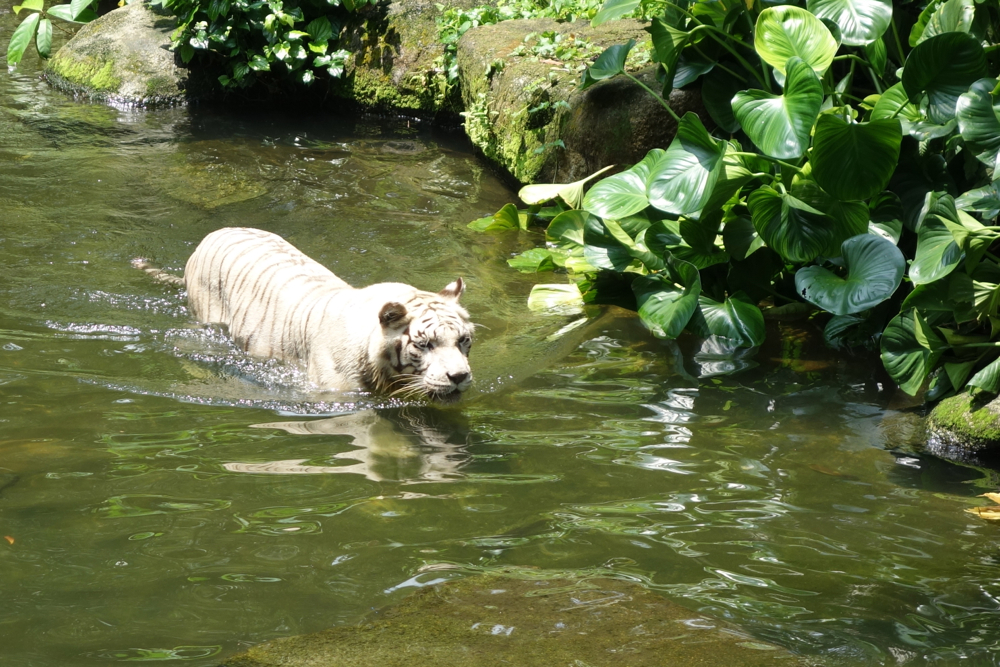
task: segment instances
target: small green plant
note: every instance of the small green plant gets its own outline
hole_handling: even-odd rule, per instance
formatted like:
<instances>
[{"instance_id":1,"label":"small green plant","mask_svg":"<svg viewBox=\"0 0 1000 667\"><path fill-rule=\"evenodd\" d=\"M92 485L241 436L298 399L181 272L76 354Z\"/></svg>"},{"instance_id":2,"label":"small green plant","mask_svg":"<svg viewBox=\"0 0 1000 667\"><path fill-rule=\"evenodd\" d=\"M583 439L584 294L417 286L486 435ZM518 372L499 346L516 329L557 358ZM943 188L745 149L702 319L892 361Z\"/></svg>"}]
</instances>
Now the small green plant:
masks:
<instances>
[{"instance_id":1,"label":"small green plant","mask_svg":"<svg viewBox=\"0 0 1000 667\"><path fill-rule=\"evenodd\" d=\"M639 164L596 182L584 196L584 183L526 186L519 195L530 207L520 212L512 205L469 226L483 231L545 227L545 244L509 260L518 271L566 271L572 286L537 286L536 306L608 300L632 306L655 337L677 338L684 330L709 340L714 354L742 355L764 340L764 310L822 317L830 345L877 344L887 371L905 392L913 394L929 384L928 401L965 388L1000 392L1000 228L994 227L1000 208L1000 79L1000 7L971 0L933 0L924 6L886 0L807 0L807 7L681 0L664 5L649 27L661 90L655 91L630 73L627 64L634 42L609 47L584 72L581 89L617 76L628 76L658 99L677 122L677 136L666 149L653 149ZM694 113L678 118L668 104L670 90L700 80L703 102L717 129L712 134ZM592 21L598 23L639 11L638 0L608 0ZM912 26L906 45L900 37L902 26Z\"/></svg>"},{"instance_id":2,"label":"small green plant","mask_svg":"<svg viewBox=\"0 0 1000 667\"><path fill-rule=\"evenodd\" d=\"M12 12L18 16L23 10L29 13L13 32L8 43L7 54L8 69L13 70L19 64L33 41L37 52L42 59L50 57L53 29L52 18L71 23L86 23L97 17L92 7L98 0L75 0L68 4L51 5L46 10L44 0L25 0L22 4L12 6Z\"/></svg>"},{"instance_id":3,"label":"small green plant","mask_svg":"<svg viewBox=\"0 0 1000 667\"><path fill-rule=\"evenodd\" d=\"M185 63L200 53L208 65L222 70L217 79L224 88L245 88L260 81L271 82L289 79L309 86L320 74L336 78L342 75L350 52L338 48L339 36L344 21L350 14L368 4L366 0L155 0L178 17L178 26L173 36L173 45Z\"/></svg>"}]
</instances>

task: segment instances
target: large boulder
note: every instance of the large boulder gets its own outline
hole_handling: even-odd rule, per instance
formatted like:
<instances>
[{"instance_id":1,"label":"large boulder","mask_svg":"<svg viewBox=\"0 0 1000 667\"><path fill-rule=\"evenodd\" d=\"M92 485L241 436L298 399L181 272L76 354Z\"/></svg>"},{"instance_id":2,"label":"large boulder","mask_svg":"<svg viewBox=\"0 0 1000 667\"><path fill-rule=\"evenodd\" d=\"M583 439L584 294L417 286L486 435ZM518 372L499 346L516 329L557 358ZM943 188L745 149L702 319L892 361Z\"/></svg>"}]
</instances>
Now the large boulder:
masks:
<instances>
[{"instance_id":1,"label":"large boulder","mask_svg":"<svg viewBox=\"0 0 1000 667\"><path fill-rule=\"evenodd\" d=\"M585 22L559 22L549 19L511 20L466 31L458 46L458 62L468 136L484 155L505 169L518 182L571 182L610 164L628 166L640 160L650 148L668 146L677 125L658 100L640 86L624 77L607 80L581 92L578 88L582 59L565 62L536 54L527 35L559 34L591 45L594 50L636 39L635 53L649 53L650 39L641 22L627 19L609 22L595 29ZM671 107L679 117L687 111L703 112L699 91L673 90L668 99ZM652 67L638 72L638 78L651 89L659 89Z\"/></svg>"},{"instance_id":2,"label":"large boulder","mask_svg":"<svg viewBox=\"0 0 1000 667\"><path fill-rule=\"evenodd\" d=\"M964 392L940 401L930 413L927 420L928 438L928 451L942 457L969 462L994 462L1000 458L1000 397L978 398Z\"/></svg>"},{"instance_id":3,"label":"large boulder","mask_svg":"<svg viewBox=\"0 0 1000 667\"><path fill-rule=\"evenodd\" d=\"M339 627L322 632L263 643L224 662L225 667L408 667L412 666L463 667L587 665L627 664L633 667L673 665L725 665L735 667L818 664L751 636L720 620L685 609L633 583L607 579L584 580L532 579L480 576L423 589L395 607L382 610L360 625Z\"/></svg>"},{"instance_id":4,"label":"large boulder","mask_svg":"<svg viewBox=\"0 0 1000 667\"><path fill-rule=\"evenodd\" d=\"M176 26L174 18L158 15L141 2L136 2L114 10L83 26L47 63L44 75L55 87L71 94L126 107L174 106L187 100L188 70L178 65L175 54L169 50L171 33Z\"/></svg>"}]
</instances>

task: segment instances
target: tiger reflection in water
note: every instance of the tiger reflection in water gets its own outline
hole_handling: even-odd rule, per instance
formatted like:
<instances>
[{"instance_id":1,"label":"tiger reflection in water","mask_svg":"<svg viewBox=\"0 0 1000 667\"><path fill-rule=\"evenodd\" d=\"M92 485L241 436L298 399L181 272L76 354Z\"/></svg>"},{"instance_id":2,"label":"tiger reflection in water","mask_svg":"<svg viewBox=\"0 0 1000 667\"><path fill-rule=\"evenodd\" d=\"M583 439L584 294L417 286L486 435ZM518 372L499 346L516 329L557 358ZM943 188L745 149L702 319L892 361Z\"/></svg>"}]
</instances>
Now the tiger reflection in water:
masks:
<instances>
[{"instance_id":1,"label":"tiger reflection in water","mask_svg":"<svg viewBox=\"0 0 1000 667\"><path fill-rule=\"evenodd\" d=\"M231 462L223 465L229 471L262 474L329 474L344 473L359 474L373 481L437 482L454 481L464 478L460 471L470 459L466 449L471 434L460 414L440 412L429 408L406 408L391 410L366 410L318 420L273 422L252 425L256 428L278 429L294 435L350 436L356 449L337 453L324 458L358 462L344 465L316 465L306 462L317 459L294 459L264 462Z\"/></svg>"}]
</instances>

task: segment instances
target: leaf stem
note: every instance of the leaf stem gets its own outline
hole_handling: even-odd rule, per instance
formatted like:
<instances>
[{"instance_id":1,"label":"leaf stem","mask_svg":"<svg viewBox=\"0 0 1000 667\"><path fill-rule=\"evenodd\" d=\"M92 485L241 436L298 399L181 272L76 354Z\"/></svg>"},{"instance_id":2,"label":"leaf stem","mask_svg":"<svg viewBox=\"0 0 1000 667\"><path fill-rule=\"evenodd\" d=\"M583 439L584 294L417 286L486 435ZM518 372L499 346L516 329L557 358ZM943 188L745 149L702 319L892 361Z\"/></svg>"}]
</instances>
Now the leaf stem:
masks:
<instances>
[{"instance_id":1,"label":"leaf stem","mask_svg":"<svg viewBox=\"0 0 1000 667\"><path fill-rule=\"evenodd\" d=\"M896 24L895 17L893 17L890 22L892 29L893 34L898 53L899 59L898 63L902 66L905 62L905 58L902 46L898 32Z\"/></svg>"},{"instance_id":2,"label":"leaf stem","mask_svg":"<svg viewBox=\"0 0 1000 667\"><path fill-rule=\"evenodd\" d=\"M707 31L709 36L723 47L747 69L768 92L770 92L770 87L766 79L761 77L745 58L740 55L737 50L730 45L727 40L731 40L744 47L749 49L753 49L744 42L713 26L705 24L700 24L687 33L690 35L703 28ZM716 33L722 34L722 39ZM697 19L685 11L692 18Z\"/></svg>"},{"instance_id":3,"label":"leaf stem","mask_svg":"<svg viewBox=\"0 0 1000 667\"><path fill-rule=\"evenodd\" d=\"M622 73L654 97L667 111L678 124L681 119L674 111L663 97L659 95L636 77L627 72L623 71Z\"/></svg>"}]
</instances>

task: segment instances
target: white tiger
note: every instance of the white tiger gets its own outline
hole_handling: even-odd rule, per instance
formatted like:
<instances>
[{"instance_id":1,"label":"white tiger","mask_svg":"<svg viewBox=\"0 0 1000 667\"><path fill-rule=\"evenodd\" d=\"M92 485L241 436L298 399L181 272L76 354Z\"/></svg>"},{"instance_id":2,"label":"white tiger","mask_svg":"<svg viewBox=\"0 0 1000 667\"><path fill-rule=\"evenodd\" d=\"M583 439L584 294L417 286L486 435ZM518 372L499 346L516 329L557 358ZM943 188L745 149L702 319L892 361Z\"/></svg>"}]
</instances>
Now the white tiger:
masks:
<instances>
[{"instance_id":1,"label":"white tiger","mask_svg":"<svg viewBox=\"0 0 1000 667\"><path fill-rule=\"evenodd\" d=\"M202 322L224 324L237 345L253 356L283 359L304 365L310 381L320 388L345 391L361 389L407 396L422 395L444 402L455 401L473 382L468 357L474 331L467 312L457 303L465 288L461 277L437 293L423 291L402 283L379 283L357 290L275 234L251 228L223 228L206 236L188 260L183 279L169 274L138 258L132 264L162 281L185 285L192 314Z\"/></svg>"}]
</instances>

